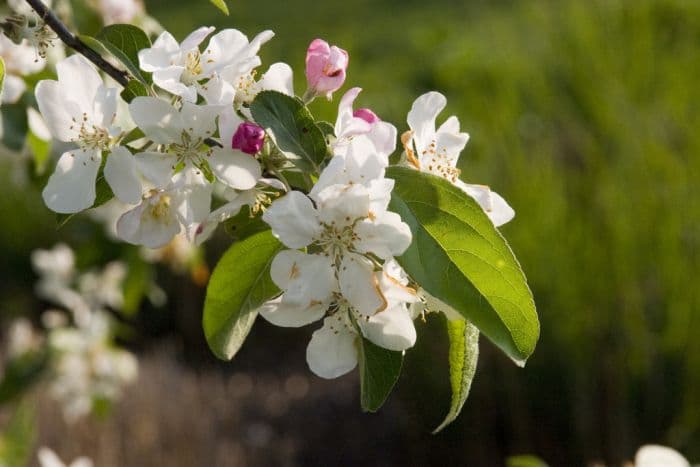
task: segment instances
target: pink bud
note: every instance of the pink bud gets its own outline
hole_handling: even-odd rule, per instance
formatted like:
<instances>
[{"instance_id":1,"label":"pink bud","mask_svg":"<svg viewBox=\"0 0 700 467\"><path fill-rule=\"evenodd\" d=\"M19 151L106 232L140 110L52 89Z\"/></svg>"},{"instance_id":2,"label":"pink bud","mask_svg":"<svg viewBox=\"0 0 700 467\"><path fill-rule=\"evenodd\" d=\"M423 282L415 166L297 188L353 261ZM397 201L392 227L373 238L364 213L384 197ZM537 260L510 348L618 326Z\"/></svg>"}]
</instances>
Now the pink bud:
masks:
<instances>
[{"instance_id":1,"label":"pink bud","mask_svg":"<svg viewBox=\"0 0 700 467\"><path fill-rule=\"evenodd\" d=\"M315 39L310 45L307 51L306 62L306 75L309 87L312 92L317 95L324 95L330 99L333 93L341 87L345 80L349 57L346 51L335 46L330 46L327 42L320 39Z\"/></svg>"},{"instance_id":2,"label":"pink bud","mask_svg":"<svg viewBox=\"0 0 700 467\"><path fill-rule=\"evenodd\" d=\"M232 148L237 149L248 154L253 155L259 152L263 145L265 136L265 132L263 128L253 123L247 122L243 122L238 127L232 138Z\"/></svg>"},{"instance_id":3,"label":"pink bud","mask_svg":"<svg viewBox=\"0 0 700 467\"><path fill-rule=\"evenodd\" d=\"M370 124L372 124L380 121L380 118L371 110L367 108L362 108L354 111L353 113L353 117L362 119L363 120Z\"/></svg>"}]
</instances>

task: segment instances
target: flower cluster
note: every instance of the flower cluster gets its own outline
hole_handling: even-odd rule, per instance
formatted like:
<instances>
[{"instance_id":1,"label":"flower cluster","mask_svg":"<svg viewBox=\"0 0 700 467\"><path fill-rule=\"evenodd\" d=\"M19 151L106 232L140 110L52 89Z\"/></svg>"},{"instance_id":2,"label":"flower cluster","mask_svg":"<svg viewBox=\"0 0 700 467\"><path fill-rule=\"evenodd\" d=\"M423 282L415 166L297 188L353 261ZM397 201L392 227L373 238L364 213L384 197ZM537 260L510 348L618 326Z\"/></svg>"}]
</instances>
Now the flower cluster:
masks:
<instances>
[{"instance_id":1,"label":"flower cluster","mask_svg":"<svg viewBox=\"0 0 700 467\"><path fill-rule=\"evenodd\" d=\"M282 293L264 302L258 313L274 325L296 327L322 320L322 326L314 332L307 349L307 363L316 375L334 379L357 366L359 338L399 353L413 346L417 338L413 320L426 304L417 285L395 261L412 245L412 231L397 213L388 210L395 182L385 174L397 145L397 128L366 108L352 109L361 88L350 88L340 100L336 122L317 131L325 150L317 150L319 140L307 141L308 126L289 129L317 96L331 99L346 81L349 53L318 38L308 48L305 63L307 87L301 99L294 96L291 66L277 62L259 74L261 46L274 37L271 31L262 32L250 40L238 30L201 27L179 42L168 32L161 33L150 47L138 52L138 64L154 84L145 94L123 102L117 89L103 79L90 62L76 54L57 64L57 80L40 81L36 89L37 104L54 138L73 146L61 156L43 194L47 206L58 213L77 213L99 204L98 187L107 188L125 207L116 224L116 234L121 240L155 249L184 236L198 245L208 239L219 224L237 216L246 205L250 218L260 218L285 247L271 261L270 276ZM408 115L409 130L401 138L404 150L401 164L448 179L478 202L496 226L511 220L514 213L505 201L488 187L461 182L457 161L469 138L452 116L436 130L435 119L447 103L443 96L434 92L419 96ZM263 94L275 97L277 105L294 107L286 121L277 108L273 117L284 120L277 129L256 113L257 98ZM309 162L309 150L321 155Z\"/></svg>"},{"instance_id":2,"label":"flower cluster","mask_svg":"<svg viewBox=\"0 0 700 467\"><path fill-rule=\"evenodd\" d=\"M66 419L72 421L90 413L96 404L112 401L119 397L124 386L134 381L138 371L138 363L134 355L127 351L116 347L113 341L113 324L106 309L119 310L123 302L121 285L126 273L124 265L117 262L109 263L102 271L91 271L78 275L75 270L73 252L66 245L58 245L51 250L36 250L32 256L33 265L40 278L37 287L37 295L67 310L69 315L53 310L46 311L42 317L47 330L47 342L51 357L51 376L48 383L51 396L60 402ZM31 331L17 326L12 341L27 342L21 347L26 351L31 349L27 335L31 335Z\"/></svg>"}]
</instances>

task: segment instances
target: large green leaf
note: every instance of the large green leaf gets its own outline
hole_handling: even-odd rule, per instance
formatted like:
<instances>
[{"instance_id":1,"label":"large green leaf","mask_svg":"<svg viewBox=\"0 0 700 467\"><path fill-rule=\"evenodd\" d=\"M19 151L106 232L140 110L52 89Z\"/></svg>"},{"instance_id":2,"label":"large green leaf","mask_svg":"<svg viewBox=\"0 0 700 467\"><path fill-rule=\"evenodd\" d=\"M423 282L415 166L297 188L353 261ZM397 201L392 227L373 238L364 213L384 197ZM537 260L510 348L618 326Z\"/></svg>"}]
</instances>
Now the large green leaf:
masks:
<instances>
[{"instance_id":1,"label":"large green leaf","mask_svg":"<svg viewBox=\"0 0 700 467\"><path fill-rule=\"evenodd\" d=\"M248 334L257 316L257 310L264 302L278 294L279 290L270 278L270 263L283 245L273 237L272 232L268 230L251 236L242 241L234 243L222 257L213 272L208 285L204 307L203 322L204 331L208 344L218 358L231 360L240 348Z\"/></svg>"},{"instance_id":2,"label":"large green leaf","mask_svg":"<svg viewBox=\"0 0 700 467\"><path fill-rule=\"evenodd\" d=\"M115 24L104 27L97 35L95 39L101 43L112 55L122 62L133 76L144 84L149 84L151 81L151 75L140 70L139 66L138 51L152 47L151 41L145 32L136 26L128 24Z\"/></svg>"},{"instance_id":3,"label":"large green leaf","mask_svg":"<svg viewBox=\"0 0 700 467\"><path fill-rule=\"evenodd\" d=\"M439 432L457 418L468 396L473 378L476 370L479 352L479 331L474 325L464 319L446 320L449 343L449 356L450 382L452 393L450 409L446 417L433 433Z\"/></svg>"},{"instance_id":4,"label":"large green leaf","mask_svg":"<svg viewBox=\"0 0 700 467\"><path fill-rule=\"evenodd\" d=\"M328 156L328 148L323 131L318 127L312 115L304 104L299 99L274 91L263 91L257 95L250 108L254 120L260 125L271 130L275 138L277 145L282 151L292 154L297 157L291 160L300 169L312 172L318 172L319 164Z\"/></svg>"},{"instance_id":5,"label":"large green leaf","mask_svg":"<svg viewBox=\"0 0 700 467\"><path fill-rule=\"evenodd\" d=\"M210 0L210 2L226 15L228 16L229 14L229 10L227 5L225 1L223 0Z\"/></svg>"},{"instance_id":6,"label":"large green leaf","mask_svg":"<svg viewBox=\"0 0 700 467\"><path fill-rule=\"evenodd\" d=\"M521 366L533 352L539 336L539 323L533 299L524 275L508 244L475 201L461 190L442 178L403 167L390 167L386 175L396 181L390 206L411 228L414 240L409 248L398 260L403 267L422 288L451 307L478 327L482 332Z\"/></svg>"},{"instance_id":7,"label":"large green leaf","mask_svg":"<svg viewBox=\"0 0 700 467\"><path fill-rule=\"evenodd\" d=\"M403 361L403 353L385 349L374 344L362 336L359 340L359 361L361 384L361 403L363 411L376 412L381 407L389 395L400 375Z\"/></svg>"}]
</instances>

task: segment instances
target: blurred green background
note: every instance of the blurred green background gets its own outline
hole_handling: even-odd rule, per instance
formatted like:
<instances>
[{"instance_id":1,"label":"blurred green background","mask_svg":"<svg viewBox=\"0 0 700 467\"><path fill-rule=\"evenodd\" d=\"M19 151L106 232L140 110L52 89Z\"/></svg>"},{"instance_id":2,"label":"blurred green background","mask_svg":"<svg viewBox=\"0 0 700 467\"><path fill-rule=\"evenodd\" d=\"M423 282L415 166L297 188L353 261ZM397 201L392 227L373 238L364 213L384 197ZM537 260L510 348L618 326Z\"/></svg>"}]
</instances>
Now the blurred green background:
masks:
<instances>
[{"instance_id":1,"label":"blurred green background","mask_svg":"<svg viewBox=\"0 0 700 467\"><path fill-rule=\"evenodd\" d=\"M672 445L692 460L700 460L700 340L694 332L700 328L700 158L700 2L693 0L540 0L536 1L294 0L230 0L231 17L225 17L205 1L148 0L147 10L179 39L200 25L238 28L250 36L268 27L277 34L262 50L263 66L282 59L294 67L297 93L304 92L303 61L308 42L319 36L348 50L351 56L347 84L364 88L358 103L406 130L405 117L414 99L427 90L438 90L448 97L446 116L455 114L472 137L461 159L463 180L490 185L516 209L516 219L502 228L528 276L540 314L543 336L526 369L518 369L484 340L477 375L463 413L456 423L435 437L428 434L447 409L449 394L442 329L436 321L421 325L418 349L409 353L407 366L389 405L377 415L360 415L356 373L350 376L351 391L336 391L334 384L311 378L310 384L327 392L328 405L295 412L297 419L271 423L275 430L290 430L299 436L290 465L499 465L508 454L535 453L553 465L581 465L597 459L613 465L631 457L638 446L649 441ZM4 181L0 197L3 312L32 306L28 251L63 237L75 246L95 233L79 222L56 233L52 215L42 207L38 191L19 192ZM291 365L303 372L303 350L309 331L281 331L260 323L235 363L217 366L199 337L200 302L190 297L179 309L176 324L153 334L187 336L176 352L195 370L288 373ZM312 110L332 121L338 98L332 103L314 103Z\"/></svg>"}]
</instances>

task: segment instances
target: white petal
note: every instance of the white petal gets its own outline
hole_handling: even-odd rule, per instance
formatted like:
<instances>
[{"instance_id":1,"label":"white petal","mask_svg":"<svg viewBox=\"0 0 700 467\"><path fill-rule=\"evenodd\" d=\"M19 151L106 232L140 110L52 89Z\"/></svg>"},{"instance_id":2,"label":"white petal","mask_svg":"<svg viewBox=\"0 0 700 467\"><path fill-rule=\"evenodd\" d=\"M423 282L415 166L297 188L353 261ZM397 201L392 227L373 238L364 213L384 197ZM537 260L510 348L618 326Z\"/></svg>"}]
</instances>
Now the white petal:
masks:
<instances>
[{"instance_id":1,"label":"white petal","mask_svg":"<svg viewBox=\"0 0 700 467\"><path fill-rule=\"evenodd\" d=\"M44 141L51 141L51 133L40 113L33 108L28 106L27 110L28 124L29 128L34 135L40 139Z\"/></svg>"},{"instance_id":2,"label":"white petal","mask_svg":"<svg viewBox=\"0 0 700 467\"><path fill-rule=\"evenodd\" d=\"M4 78L4 82L1 91L1 95L0 102L4 104L12 104L18 101L26 89L26 85L23 79L14 75L6 74Z\"/></svg>"},{"instance_id":3,"label":"white petal","mask_svg":"<svg viewBox=\"0 0 700 467\"><path fill-rule=\"evenodd\" d=\"M181 76L185 68L181 66L171 66L169 67L154 71L152 77L155 84L159 87L177 96L180 96L185 102L196 102L197 98L197 91L195 87L186 85L180 81Z\"/></svg>"},{"instance_id":4,"label":"white petal","mask_svg":"<svg viewBox=\"0 0 700 467\"><path fill-rule=\"evenodd\" d=\"M282 327L300 327L316 321L323 317L328 307L329 303L317 303L306 307L302 307L296 304L290 304L285 302L282 296L267 302L258 310L261 316L272 324Z\"/></svg>"},{"instance_id":5,"label":"white petal","mask_svg":"<svg viewBox=\"0 0 700 467\"><path fill-rule=\"evenodd\" d=\"M165 68L171 65L171 57L179 52L179 45L173 36L165 30L155 41L152 48L140 50L138 54L139 63L142 70L149 72L153 72L159 69Z\"/></svg>"},{"instance_id":6,"label":"white petal","mask_svg":"<svg viewBox=\"0 0 700 467\"><path fill-rule=\"evenodd\" d=\"M254 203L254 199L250 200L246 193L241 193L241 195L234 198L234 199L213 211L209 215L206 220L198 225L194 232L194 241L196 245L200 245L210 237L220 223L236 215L244 205Z\"/></svg>"},{"instance_id":7,"label":"white petal","mask_svg":"<svg viewBox=\"0 0 700 467\"><path fill-rule=\"evenodd\" d=\"M226 106L219 116L219 131L220 139L225 148L231 147L233 137L238 128L243 121L237 114L232 106Z\"/></svg>"},{"instance_id":8,"label":"white petal","mask_svg":"<svg viewBox=\"0 0 700 467\"><path fill-rule=\"evenodd\" d=\"M236 150L218 148L214 148L210 156L207 160L212 170L219 180L231 187L240 190L247 190L253 188L262 174L260 165L254 157Z\"/></svg>"},{"instance_id":9,"label":"white petal","mask_svg":"<svg viewBox=\"0 0 700 467\"><path fill-rule=\"evenodd\" d=\"M361 185L331 185L317 194L315 198L317 202L318 210L321 221L328 224L334 223L338 226L350 225L357 219L368 217L369 211L369 194L366 188Z\"/></svg>"},{"instance_id":10,"label":"white petal","mask_svg":"<svg viewBox=\"0 0 700 467\"><path fill-rule=\"evenodd\" d=\"M461 152L467 144L469 137L468 133L449 134L451 133L437 133L435 137L436 145L438 154L444 154L446 160L451 167L455 167L459 158ZM431 155L427 155L422 157L427 159Z\"/></svg>"},{"instance_id":11,"label":"white petal","mask_svg":"<svg viewBox=\"0 0 700 467\"><path fill-rule=\"evenodd\" d=\"M41 447L38 452L38 459L41 467L66 467L65 465L57 455L57 454L50 449L45 447Z\"/></svg>"},{"instance_id":12,"label":"white petal","mask_svg":"<svg viewBox=\"0 0 700 467\"><path fill-rule=\"evenodd\" d=\"M460 133L460 124L458 118L455 116L450 116L437 130L438 133L448 133L455 134Z\"/></svg>"},{"instance_id":13,"label":"white petal","mask_svg":"<svg viewBox=\"0 0 700 467\"><path fill-rule=\"evenodd\" d=\"M105 179L112 189L116 197L121 201L128 204L137 204L140 202L142 193L142 186L137 173L137 166L135 158L126 148L120 146L116 148L108 155L104 170Z\"/></svg>"},{"instance_id":14,"label":"white petal","mask_svg":"<svg viewBox=\"0 0 700 467\"><path fill-rule=\"evenodd\" d=\"M212 136L216 130L216 118L219 110L216 106L199 105L195 105L185 101L180 112L184 127L189 133L197 137L206 138Z\"/></svg>"},{"instance_id":15,"label":"white petal","mask_svg":"<svg viewBox=\"0 0 700 467\"><path fill-rule=\"evenodd\" d=\"M367 136L373 143L378 154L379 155L386 159L395 151L397 142L397 130L395 126L387 122L380 121L373 124L371 130L367 135Z\"/></svg>"},{"instance_id":16,"label":"white petal","mask_svg":"<svg viewBox=\"0 0 700 467\"><path fill-rule=\"evenodd\" d=\"M375 274L373 264L367 259L357 254L351 253L347 253L342 260L338 276L339 283L341 292L347 301L360 313L366 316L371 316L386 309L387 302L380 290L379 283Z\"/></svg>"},{"instance_id":17,"label":"white petal","mask_svg":"<svg viewBox=\"0 0 700 467\"><path fill-rule=\"evenodd\" d=\"M129 110L132 117L137 126L150 138L157 144L167 144L180 142L182 132L185 128L179 113L174 107L164 100L156 98L139 96L135 98L129 105Z\"/></svg>"},{"instance_id":18,"label":"white petal","mask_svg":"<svg viewBox=\"0 0 700 467\"><path fill-rule=\"evenodd\" d=\"M416 340L416 330L410 315L404 306L397 306L385 310L372 316L367 320L358 320L358 323L365 337L375 344L386 349L396 351L402 351L406 350L414 345Z\"/></svg>"},{"instance_id":19,"label":"white petal","mask_svg":"<svg viewBox=\"0 0 700 467\"><path fill-rule=\"evenodd\" d=\"M641 447L637 452L635 458L635 467L690 467L690 463L678 452L670 448L658 445L647 445Z\"/></svg>"},{"instance_id":20,"label":"white petal","mask_svg":"<svg viewBox=\"0 0 700 467\"><path fill-rule=\"evenodd\" d=\"M332 264L330 258L323 255L308 254L295 250L284 250L276 255L271 265L271 278L276 285L285 291L283 297L285 303L298 305L302 309L320 304L329 305L333 292L337 290L337 285Z\"/></svg>"},{"instance_id":21,"label":"white petal","mask_svg":"<svg viewBox=\"0 0 700 467\"><path fill-rule=\"evenodd\" d=\"M56 81L48 80L41 80L36 87L35 94L39 109L52 135L57 139L64 142L68 142L77 137L77 132L70 129L73 124L71 115L68 113L63 100L63 90Z\"/></svg>"},{"instance_id":22,"label":"white petal","mask_svg":"<svg viewBox=\"0 0 700 467\"><path fill-rule=\"evenodd\" d=\"M408 225L402 221L398 214L391 212L386 212L373 221L366 220L359 223L355 226L355 231L359 238L355 245L359 252L371 252L385 259L388 259L394 256L400 256L410 246L412 239L412 234Z\"/></svg>"},{"instance_id":23,"label":"white petal","mask_svg":"<svg viewBox=\"0 0 700 467\"><path fill-rule=\"evenodd\" d=\"M446 106L446 98L441 94L437 92L429 92L417 98L414 102L411 109L408 114L407 121L414 134L418 147L423 147L429 143L435 132L435 120L437 116Z\"/></svg>"},{"instance_id":24,"label":"white petal","mask_svg":"<svg viewBox=\"0 0 700 467\"><path fill-rule=\"evenodd\" d=\"M63 154L59 160L55 169L42 193L43 198L47 206L52 210L59 213L75 213L91 207L95 200L96 195L95 188L96 179L101 163L101 156L99 151L90 151L74 150Z\"/></svg>"},{"instance_id":25,"label":"white petal","mask_svg":"<svg viewBox=\"0 0 700 467\"><path fill-rule=\"evenodd\" d=\"M200 223L208 218L210 211L212 189L212 185L207 183L207 185L193 184L188 185L181 190L181 196L177 205L177 211L181 221L186 226Z\"/></svg>"},{"instance_id":26,"label":"white petal","mask_svg":"<svg viewBox=\"0 0 700 467\"><path fill-rule=\"evenodd\" d=\"M293 72L290 66L285 63L279 62L271 65L266 73L262 77L259 82L260 88L263 90L273 90L292 96L294 95L293 84Z\"/></svg>"},{"instance_id":27,"label":"white petal","mask_svg":"<svg viewBox=\"0 0 700 467\"><path fill-rule=\"evenodd\" d=\"M381 291L388 304L389 308L410 303L415 303L420 301L415 290L407 286L408 280L406 274L394 259L385 261L382 271L376 273Z\"/></svg>"},{"instance_id":28,"label":"white petal","mask_svg":"<svg viewBox=\"0 0 700 467\"><path fill-rule=\"evenodd\" d=\"M333 316L325 318L323 327L313 333L306 352L307 362L312 372L323 378L330 379L339 377L349 372L355 368L358 360L357 345L357 336L339 312Z\"/></svg>"},{"instance_id":29,"label":"white petal","mask_svg":"<svg viewBox=\"0 0 700 467\"><path fill-rule=\"evenodd\" d=\"M180 44L180 48L183 52L187 52L198 47L201 43L209 34L216 29L213 27L200 27L188 35Z\"/></svg>"},{"instance_id":30,"label":"white petal","mask_svg":"<svg viewBox=\"0 0 700 467\"><path fill-rule=\"evenodd\" d=\"M139 172L146 178L158 187L166 187L171 181L173 175L176 159L172 154L156 152L143 152L135 155L135 161Z\"/></svg>"},{"instance_id":31,"label":"white petal","mask_svg":"<svg viewBox=\"0 0 700 467\"><path fill-rule=\"evenodd\" d=\"M77 103L81 112L85 112L91 115L93 111L93 103L98 90L103 84L103 80L90 62L81 55L75 54L57 63L56 68L59 83L65 93L66 99Z\"/></svg>"},{"instance_id":32,"label":"white petal","mask_svg":"<svg viewBox=\"0 0 700 467\"><path fill-rule=\"evenodd\" d=\"M212 36L207 47L203 55L203 65L208 73L232 64L234 59L248 44L248 38L241 32L235 29L224 29Z\"/></svg>"},{"instance_id":33,"label":"white petal","mask_svg":"<svg viewBox=\"0 0 700 467\"><path fill-rule=\"evenodd\" d=\"M498 227L508 222L514 218L515 212L509 204L498 194L490 190L489 186L468 184L458 179L454 184L477 201L494 225Z\"/></svg>"},{"instance_id":34,"label":"white petal","mask_svg":"<svg viewBox=\"0 0 700 467\"><path fill-rule=\"evenodd\" d=\"M320 234L321 228L318 218L318 214L310 199L302 193L297 191L291 191L281 198L275 200L263 215L263 219L272 229L274 236L290 248L300 248L308 245Z\"/></svg>"},{"instance_id":35,"label":"white petal","mask_svg":"<svg viewBox=\"0 0 700 467\"><path fill-rule=\"evenodd\" d=\"M335 134L337 138L347 138L355 135L369 132L371 125L363 119L358 119L353 116L353 104L362 89L357 86L348 90L343 96L340 101L338 109L338 116L335 125Z\"/></svg>"},{"instance_id":36,"label":"white petal","mask_svg":"<svg viewBox=\"0 0 700 467\"><path fill-rule=\"evenodd\" d=\"M100 86L97 90L93 104L92 118L96 124L105 128L112 126L116 119L117 113L117 104L118 92L116 88L108 88L104 86Z\"/></svg>"}]
</instances>

